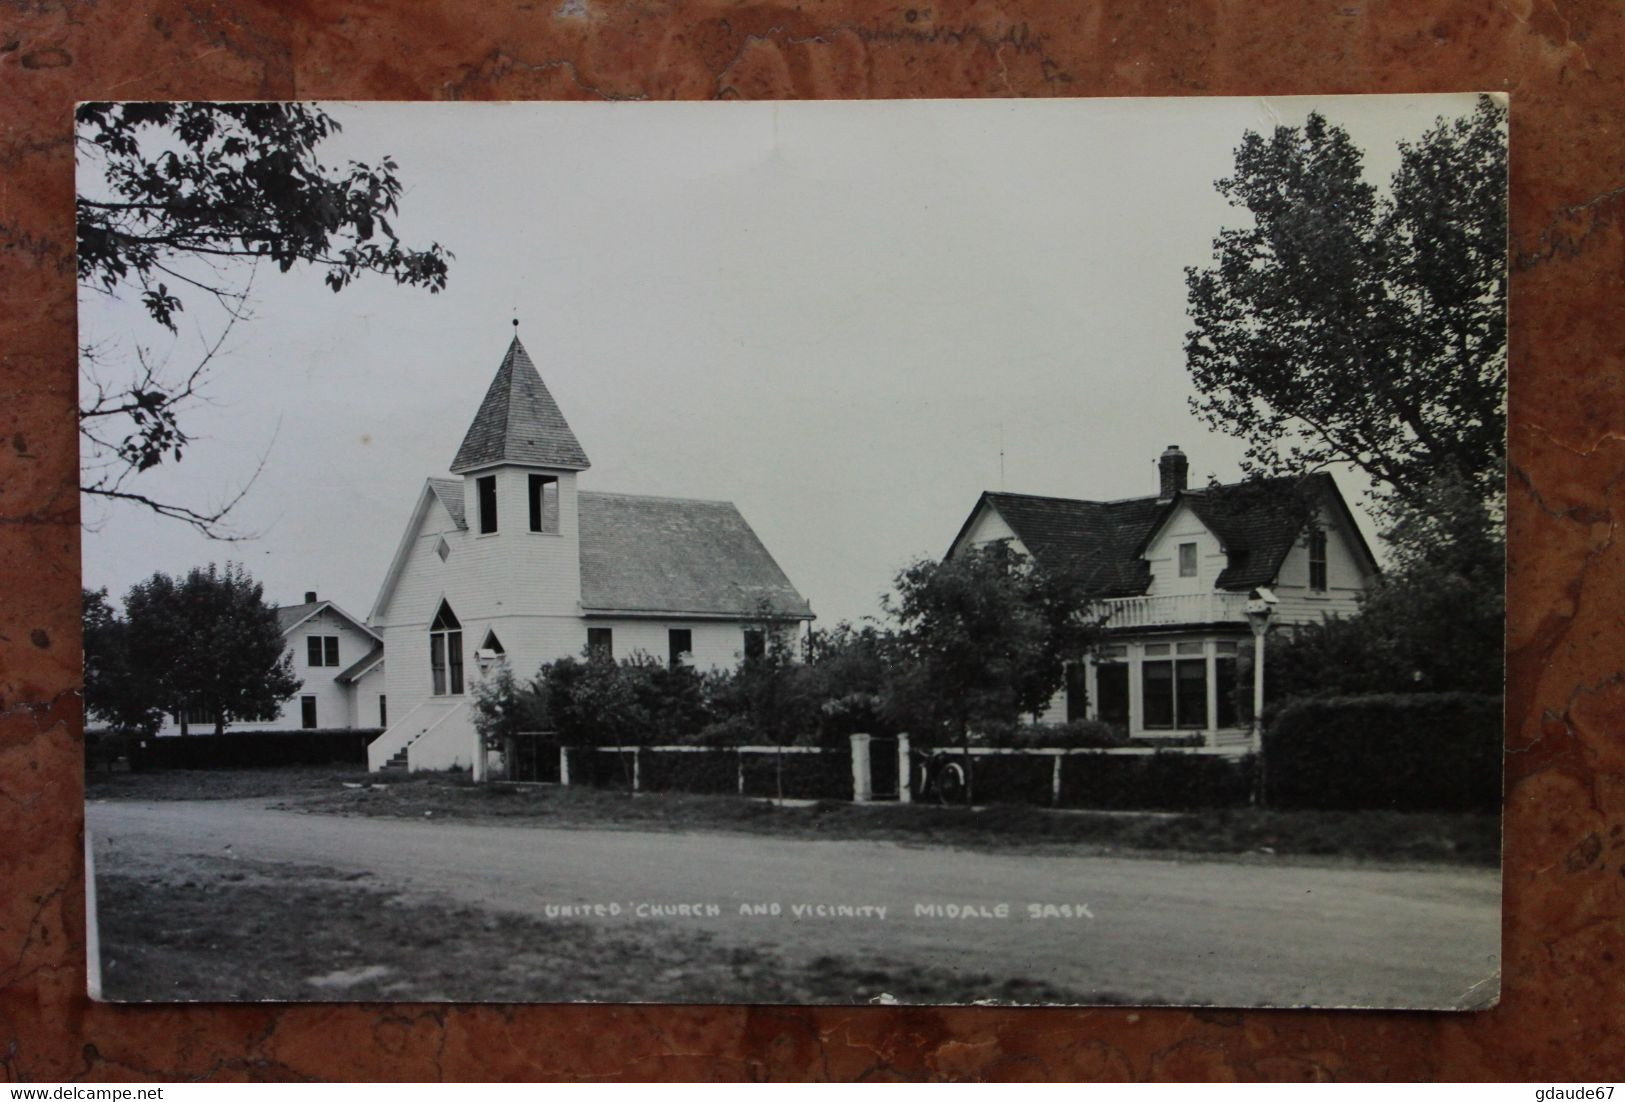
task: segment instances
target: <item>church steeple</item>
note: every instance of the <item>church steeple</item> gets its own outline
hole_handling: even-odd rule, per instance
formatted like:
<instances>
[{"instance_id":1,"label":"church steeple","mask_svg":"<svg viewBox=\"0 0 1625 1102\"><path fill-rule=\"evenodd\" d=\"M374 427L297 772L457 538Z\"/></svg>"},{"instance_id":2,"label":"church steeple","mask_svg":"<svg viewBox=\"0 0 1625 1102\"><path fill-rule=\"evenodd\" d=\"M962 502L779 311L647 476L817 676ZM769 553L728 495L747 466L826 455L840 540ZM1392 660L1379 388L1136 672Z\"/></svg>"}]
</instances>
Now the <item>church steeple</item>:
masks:
<instances>
[{"instance_id":1,"label":"church steeple","mask_svg":"<svg viewBox=\"0 0 1625 1102\"><path fill-rule=\"evenodd\" d=\"M516 334L508 349L451 466L452 474L461 474L481 467L510 464L574 471L586 470L591 464Z\"/></svg>"}]
</instances>

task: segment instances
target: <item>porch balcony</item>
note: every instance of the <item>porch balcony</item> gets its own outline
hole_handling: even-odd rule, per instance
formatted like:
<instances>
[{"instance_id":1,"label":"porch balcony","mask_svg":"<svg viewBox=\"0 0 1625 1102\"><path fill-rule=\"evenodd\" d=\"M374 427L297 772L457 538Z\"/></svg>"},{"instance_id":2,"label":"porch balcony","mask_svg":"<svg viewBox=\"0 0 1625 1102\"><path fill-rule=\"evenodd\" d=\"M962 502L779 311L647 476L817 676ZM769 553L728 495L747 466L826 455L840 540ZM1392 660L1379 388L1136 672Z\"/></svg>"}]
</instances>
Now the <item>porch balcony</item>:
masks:
<instances>
[{"instance_id":1,"label":"porch balcony","mask_svg":"<svg viewBox=\"0 0 1625 1102\"><path fill-rule=\"evenodd\" d=\"M1246 612L1247 594L1214 591L1188 594L1151 595L1101 600L1092 604L1091 613L1097 617L1107 617L1105 627L1112 630L1187 625L1231 623L1243 624L1247 622Z\"/></svg>"}]
</instances>

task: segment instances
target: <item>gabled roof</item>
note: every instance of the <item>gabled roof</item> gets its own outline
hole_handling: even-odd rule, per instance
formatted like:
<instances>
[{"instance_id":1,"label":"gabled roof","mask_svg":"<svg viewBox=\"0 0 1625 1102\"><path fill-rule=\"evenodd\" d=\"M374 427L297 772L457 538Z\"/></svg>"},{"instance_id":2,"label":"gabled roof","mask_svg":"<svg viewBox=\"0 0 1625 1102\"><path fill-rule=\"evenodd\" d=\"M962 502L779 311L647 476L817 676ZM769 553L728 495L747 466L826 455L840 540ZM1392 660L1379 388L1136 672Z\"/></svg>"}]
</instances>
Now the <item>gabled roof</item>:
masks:
<instances>
[{"instance_id":1,"label":"gabled roof","mask_svg":"<svg viewBox=\"0 0 1625 1102\"><path fill-rule=\"evenodd\" d=\"M457 528L467 530L463 481L456 479L430 478L428 484L434 495L445 508L450 515Z\"/></svg>"},{"instance_id":2,"label":"gabled roof","mask_svg":"<svg viewBox=\"0 0 1625 1102\"><path fill-rule=\"evenodd\" d=\"M518 338L514 337L449 469L456 475L483 466L509 462L572 470L586 470L591 464Z\"/></svg>"},{"instance_id":3,"label":"gabled roof","mask_svg":"<svg viewBox=\"0 0 1625 1102\"><path fill-rule=\"evenodd\" d=\"M1183 491L1167 502L1150 497L1104 502L993 492L985 492L953 543L956 548L984 505L995 509L1035 559L1047 569L1071 571L1090 593L1105 597L1143 594L1150 583L1149 566L1142 556L1156 533L1183 503L1214 533L1226 550L1229 561L1214 583L1220 589L1240 591L1271 584L1318 502L1329 504L1341 517L1372 570L1376 561L1330 474L1319 472L1307 476L1264 479Z\"/></svg>"},{"instance_id":4,"label":"gabled roof","mask_svg":"<svg viewBox=\"0 0 1625 1102\"><path fill-rule=\"evenodd\" d=\"M376 633L363 621L353 616L329 600L321 600L314 602L307 602L295 605L279 606L276 610L280 631L285 635L298 626L324 610L330 609L362 632L377 639Z\"/></svg>"},{"instance_id":5,"label":"gabled roof","mask_svg":"<svg viewBox=\"0 0 1625 1102\"><path fill-rule=\"evenodd\" d=\"M764 610L785 617L811 619L812 611L732 503L603 493L582 493L578 495L582 607L588 613L692 615L747 618Z\"/></svg>"},{"instance_id":6,"label":"gabled roof","mask_svg":"<svg viewBox=\"0 0 1625 1102\"><path fill-rule=\"evenodd\" d=\"M383 581L368 618L369 622L376 622L381 615L407 562L424 519L432 504L439 501L457 528L466 530L461 480L429 478L425 481Z\"/></svg>"}]
</instances>

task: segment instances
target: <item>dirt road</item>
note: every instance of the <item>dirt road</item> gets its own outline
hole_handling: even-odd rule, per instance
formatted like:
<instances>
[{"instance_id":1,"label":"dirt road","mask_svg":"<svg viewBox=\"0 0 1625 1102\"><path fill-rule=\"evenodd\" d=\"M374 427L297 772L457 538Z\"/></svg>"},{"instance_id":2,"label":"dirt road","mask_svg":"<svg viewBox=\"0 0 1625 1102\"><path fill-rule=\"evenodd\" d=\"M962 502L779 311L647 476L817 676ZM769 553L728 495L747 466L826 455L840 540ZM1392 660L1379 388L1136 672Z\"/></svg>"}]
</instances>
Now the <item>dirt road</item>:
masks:
<instances>
[{"instance_id":1,"label":"dirt road","mask_svg":"<svg viewBox=\"0 0 1625 1102\"><path fill-rule=\"evenodd\" d=\"M810 841L724 834L573 830L338 817L266 809L263 801L105 802L86 807L100 871L108 871L122 852L182 862L188 854L304 862L369 872L405 895L437 894L482 907L542 917L711 931L725 944L749 945L800 963L827 954L947 968L966 975L1036 978L1117 1002L1454 1008L1486 1005L1495 995L1499 965L1500 887L1496 871L1457 867L1412 869L996 854L871 842Z\"/></svg>"}]
</instances>

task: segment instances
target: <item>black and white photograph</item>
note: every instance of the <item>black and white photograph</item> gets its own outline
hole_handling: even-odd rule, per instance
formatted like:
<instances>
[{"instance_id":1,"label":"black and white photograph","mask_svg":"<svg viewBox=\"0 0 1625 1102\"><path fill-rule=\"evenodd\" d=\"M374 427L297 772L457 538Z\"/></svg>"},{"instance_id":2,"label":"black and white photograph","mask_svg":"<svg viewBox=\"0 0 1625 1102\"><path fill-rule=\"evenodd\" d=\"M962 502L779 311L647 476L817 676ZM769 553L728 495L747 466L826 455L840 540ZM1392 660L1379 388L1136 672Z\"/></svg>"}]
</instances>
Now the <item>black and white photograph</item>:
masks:
<instances>
[{"instance_id":1,"label":"black and white photograph","mask_svg":"<svg viewBox=\"0 0 1625 1102\"><path fill-rule=\"evenodd\" d=\"M1500 998L1506 459L1507 97L1466 93L1330 97L719 103L95 102L76 111L87 880L91 996L115 1002L323 1001L1266 1006L1480 1011Z\"/></svg>"}]
</instances>

